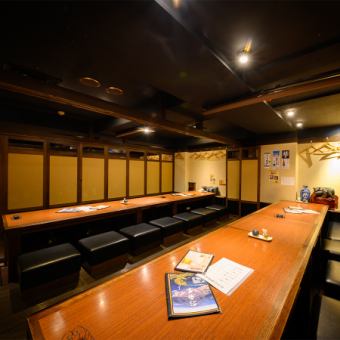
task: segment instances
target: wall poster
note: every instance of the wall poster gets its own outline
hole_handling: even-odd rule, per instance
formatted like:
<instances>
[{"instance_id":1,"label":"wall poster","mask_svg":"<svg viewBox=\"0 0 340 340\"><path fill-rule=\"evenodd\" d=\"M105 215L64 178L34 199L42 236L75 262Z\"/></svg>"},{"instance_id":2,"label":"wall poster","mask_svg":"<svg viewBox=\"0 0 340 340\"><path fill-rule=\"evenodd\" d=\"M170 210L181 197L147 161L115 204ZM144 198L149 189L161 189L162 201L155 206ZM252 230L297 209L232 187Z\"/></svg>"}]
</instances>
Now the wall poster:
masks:
<instances>
[{"instance_id":1,"label":"wall poster","mask_svg":"<svg viewBox=\"0 0 340 340\"><path fill-rule=\"evenodd\" d=\"M264 168L268 169L269 167L270 169L271 163L271 153L264 153Z\"/></svg>"},{"instance_id":2,"label":"wall poster","mask_svg":"<svg viewBox=\"0 0 340 340\"><path fill-rule=\"evenodd\" d=\"M279 183L279 171L275 171L271 170L269 173L269 181L273 183Z\"/></svg>"},{"instance_id":3,"label":"wall poster","mask_svg":"<svg viewBox=\"0 0 340 340\"><path fill-rule=\"evenodd\" d=\"M281 165L282 169L289 169L289 164L290 154L289 150L282 150L282 154Z\"/></svg>"},{"instance_id":4,"label":"wall poster","mask_svg":"<svg viewBox=\"0 0 340 340\"><path fill-rule=\"evenodd\" d=\"M280 168L280 150L273 150L272 153L272 167L273 169L277 169Z\"/></svg>"}]
</instances>

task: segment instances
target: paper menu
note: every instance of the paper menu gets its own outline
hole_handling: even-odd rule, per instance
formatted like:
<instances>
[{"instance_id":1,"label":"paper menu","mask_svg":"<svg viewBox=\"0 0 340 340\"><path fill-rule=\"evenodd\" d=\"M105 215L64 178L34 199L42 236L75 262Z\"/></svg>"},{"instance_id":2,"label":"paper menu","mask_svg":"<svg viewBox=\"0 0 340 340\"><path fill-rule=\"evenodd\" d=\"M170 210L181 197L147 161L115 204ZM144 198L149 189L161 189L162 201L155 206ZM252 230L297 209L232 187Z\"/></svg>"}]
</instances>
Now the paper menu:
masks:
<instances>
[{"instance_id":1,"label":"paper menu","mask_svg":"<svg viewBox=\"0 0 340 340\"><path fill-rule=\"evenodd\" d=\"M225 258L222 258L214 264L210 266L205 274L196 274L203 278L213 286L229 296L246 280L248 276L252 274L254 270L251 268L247 267Z\"/></svg>"}]
</instances>

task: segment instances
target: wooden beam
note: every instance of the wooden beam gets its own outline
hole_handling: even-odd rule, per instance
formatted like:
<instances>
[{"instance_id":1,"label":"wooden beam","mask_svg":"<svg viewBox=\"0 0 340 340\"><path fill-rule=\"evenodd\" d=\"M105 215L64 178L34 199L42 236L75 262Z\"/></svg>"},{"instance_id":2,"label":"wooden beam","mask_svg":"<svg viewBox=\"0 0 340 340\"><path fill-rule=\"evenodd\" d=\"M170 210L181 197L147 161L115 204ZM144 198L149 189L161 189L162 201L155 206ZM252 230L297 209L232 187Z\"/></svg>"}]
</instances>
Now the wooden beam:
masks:
<instances>
[{"instance_id":1,"label":"wooden beam","mask_svg":"<svg viewBox=\"0 0 340 340\"><path fill-rule=\"evenodd\" d=\"M142 125L148 125L152 127L190 136L202 138L207 138L223 144L233 144L237 141L233 139L200 130L187 127L165 120L145 116L145 113L130 109L125 108L113 103L106 102L96 98L88 96L66 89L60 87L42 84L20 77L13 78L12 74L10 78L5 72L0 72L0 89L10 92L39 99L45 101L73 107L79 109L88 111L103 115L127 119Z\"/></svg>"},{"instance_id":2,"label":"wooden beam","mask_svg":"<svg viewBox=\"0 0 340 340\"><path fill-rule=\"evenodd\" d=\"M305 94L316 91L324 90L340 86L340 75L336 75L303 83L300 83L289 86L279 88L265 92L256 94L246 98L213 108L202 113L204 116L208 116L222 112L247 106L263 102L270 102L273 100L280 99L297 95L301 94Z\"/></svg>"}]
</instances>

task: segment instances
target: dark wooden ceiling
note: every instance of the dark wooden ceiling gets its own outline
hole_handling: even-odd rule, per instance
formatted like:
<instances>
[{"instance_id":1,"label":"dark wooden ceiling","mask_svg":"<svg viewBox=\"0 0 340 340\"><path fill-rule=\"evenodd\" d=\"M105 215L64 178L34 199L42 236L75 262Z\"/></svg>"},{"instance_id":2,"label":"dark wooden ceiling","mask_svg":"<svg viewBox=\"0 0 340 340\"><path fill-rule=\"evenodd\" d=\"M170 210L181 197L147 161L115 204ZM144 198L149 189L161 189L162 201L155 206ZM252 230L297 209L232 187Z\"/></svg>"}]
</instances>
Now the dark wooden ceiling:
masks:
<instances>
[{"instance_id":1,"label":"dark wooden ceiling","mask_svg":"<svg viewBox=\"0 0 340 340\"><path fill-rule=\"evenodd\" d=\"M176 149L204 145L250 143L265 135L297 133L295 121L303 121L305 129L340 125L340 27L338 17L340 2L315 1L311 2L250 2L170 0L150 1L78 2L0 2L1 63L0 82L0 110L2 122L13 121L93 136L105 136L113 141L122 140ZM251 62L245 68L238 64L237 55L251 40ZM102 85L96 88L82 85L78 80L82 77L93 77ZM107 94L105 90L110 86L121 88L125 93L120 96ZM135 131L142 126L152 126L156 132L146 135ZM285 114L288 109L296 110L296 117L288 119ZM58 109L66 112L64 116L57 116Z\"/></svg>"}]
</instances>

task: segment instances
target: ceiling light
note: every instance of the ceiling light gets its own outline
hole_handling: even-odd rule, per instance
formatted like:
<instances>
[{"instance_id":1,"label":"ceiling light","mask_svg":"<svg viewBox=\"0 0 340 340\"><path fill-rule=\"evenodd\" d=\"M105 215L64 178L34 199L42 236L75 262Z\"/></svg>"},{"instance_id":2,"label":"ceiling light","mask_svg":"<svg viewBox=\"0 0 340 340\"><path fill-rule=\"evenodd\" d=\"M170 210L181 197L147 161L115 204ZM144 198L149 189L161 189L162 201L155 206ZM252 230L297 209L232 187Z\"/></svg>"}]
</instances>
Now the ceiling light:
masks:
<instances>
[{"instance_id":1,"label":"ceiling light","mask_svg":"<svg viewBox=\"0 0 340 340\"><path fill-rule=\"evenodd\" d=\"M89 77L81 77L83 78L79 78L81 79L79 80L81 84L85 86L97 88L101 86L101 83L97 80L93 78Z\"/></svg>"},{"instance_id":2,"label":"ceiling light","mask_svg":"<svg viewBox=\"0 0 340 340\"><path fill-rule=\"evenodd\" d=\"M107 87L106 90L105 90L107 94L110 94L118 96L123 94L124 92L121 88L110 86L111 87Z\"/></svg>"},{"instance_id":3,"label":"ceiling light","mask_svg":"<svg viewBox=\"0 0 340 340\"><path fill-rule=\"evenodd\" d=\"M302 128L303 127L303 123L301 122L297 122L296 125L297 128Z\"/></svg>"},{"instance_id":4,"label":"ceiling light","mask_svg":"<svg viewBox=\"0 0 340 340\"><path fill-rule=\"evenodd\" d=\"M144 127L140 129L142 130L141 131L145 133L146 134L152 133L155 132L155 131L148 127Z\"/></svg>"},{"instance_id":5,"label":"ceiling light","mask_svg":"<svg viewBox=\"0 0 340 340\"><path fill-rule=\"evenodd\" d=\"M295 115L295 111L293 110L290 110L286 111L286 116L289 117L293 117Z\"/></svg>"},{"instance_id":6,"label":"ceiling light","mask_svg":"<svg viewBox=\"0 0 340 340\"><path fill-rule=\"evenodd\" d=\"M58 109L57 114L60 116L64 116L65 115L65 111L59 110Z\"/></svg>"},{"instance_id":7,"label":"ceiling light","mask_svg":"<svg viewBox=\"0 0 340 340\"><path fill-rule=\"evenodd\" d=\"M249 61L249 53L248 53L244 51L243 50L240 54L239 52L238 59L239 63L245 65L243 64L247 64Z\"/></svg>"}]
</instances>

